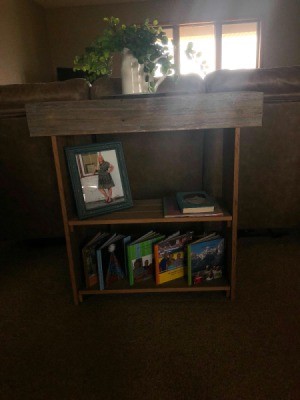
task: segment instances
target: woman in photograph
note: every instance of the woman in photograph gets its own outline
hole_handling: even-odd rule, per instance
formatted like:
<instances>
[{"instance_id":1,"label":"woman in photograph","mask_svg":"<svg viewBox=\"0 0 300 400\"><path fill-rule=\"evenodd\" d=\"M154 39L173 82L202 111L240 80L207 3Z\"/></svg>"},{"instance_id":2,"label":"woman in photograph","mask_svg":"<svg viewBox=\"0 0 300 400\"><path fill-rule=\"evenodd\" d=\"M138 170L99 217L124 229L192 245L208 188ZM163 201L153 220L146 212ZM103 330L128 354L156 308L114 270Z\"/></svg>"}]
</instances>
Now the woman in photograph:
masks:
<instances>
[{"instance_id":1,"label":"woman in photograph","mask_svg":"<svg viewBox=\"0 0 300 400\"><path fill-rule=\"evenodd\" d=\"M111 176L111 172L113 171L114 167L113 165L106 161L104 159L101 153L97 153L97 160L98 162L96 167L94 171L94 175L98 173L98 189L100 192L104 197L106 202L108 203L112 202L112 189L115 185L113 180Z\"/></svg>"}]
</instances>

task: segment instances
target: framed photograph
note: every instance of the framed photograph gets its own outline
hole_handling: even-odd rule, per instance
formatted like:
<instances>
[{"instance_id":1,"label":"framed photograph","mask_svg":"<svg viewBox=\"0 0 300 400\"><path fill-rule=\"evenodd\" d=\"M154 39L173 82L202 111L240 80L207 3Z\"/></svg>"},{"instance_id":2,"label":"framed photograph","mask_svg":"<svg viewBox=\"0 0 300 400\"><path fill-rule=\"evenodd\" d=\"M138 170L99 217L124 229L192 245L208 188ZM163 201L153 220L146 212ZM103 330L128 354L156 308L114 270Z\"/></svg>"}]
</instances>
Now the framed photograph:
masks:
<instances>
[{"instance_id":1,"label":"framed photograph","mask_svg":"<svg viewBox=\"0 0 300 400\"><path fill-rule=\"evenodd\" d=\"M100 143L71 147L66 147L65 151L71 179L79 219L83 219L131 207L133 205L124 157L121 142L112 142L110 143Z\"/></svg>"}]
</instances>

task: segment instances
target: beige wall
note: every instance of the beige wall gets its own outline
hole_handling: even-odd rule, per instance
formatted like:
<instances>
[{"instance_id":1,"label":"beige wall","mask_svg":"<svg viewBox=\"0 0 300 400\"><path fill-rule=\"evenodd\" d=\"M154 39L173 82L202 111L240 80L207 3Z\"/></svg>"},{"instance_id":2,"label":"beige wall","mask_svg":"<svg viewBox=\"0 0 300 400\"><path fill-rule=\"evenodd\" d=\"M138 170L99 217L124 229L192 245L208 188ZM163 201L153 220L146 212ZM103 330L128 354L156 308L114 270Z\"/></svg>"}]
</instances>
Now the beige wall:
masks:
<instances>
[{"instance_id":1,"label":"beige wall","mask_svg":"<svg viewBox=\"0 0 300 400\"><path fill-rule=\"evenodd\" d=\"M41 81L48 81L54 78L49 51L49 44L47 36L45 11L31 0L0 0L0 84L6 84L25 83Z\"/></svg>"},{"instance_id":2,"label":"beige wall","mask_svg":"<svg viewBox=\"0 0 300 400\"><path fill-rule=\"evenodd\" d=\"M262 22L262 52L261 67L300 65L300 48L299 44L300 32L300 0L157 0L138 3L116 4L104 6L88 6L47 10L47 19L54 67L72 67L74 56L83 52L85 48L103 28L102 17L113 16L120 17L123 23L141 22L145 18L157 18L161 24L168 23L183 23L203 21L244 19L259 18Z\"/></svg>"},{"instance_id":3,"label":"beige wall","mask_svg":"<svg viewBox=\"0 0 300 400\"><path fill-rule=\"evenodd\" d=\"M262 67L300 65L300 0L157 0L135 3L119 4L52 9L45 10L31 0L0 0L0 60L0 84L23 83L31 82L48 81L55 79L56 73L56 67L72 67L75 55L81 54L85 48L104 27L102 20L105 16L116 16L126 23L140 22L146 18L158 18L161 24L174 23L183 23L204 21L260 18L262 22Z\"/></svg>"}]
</instances>

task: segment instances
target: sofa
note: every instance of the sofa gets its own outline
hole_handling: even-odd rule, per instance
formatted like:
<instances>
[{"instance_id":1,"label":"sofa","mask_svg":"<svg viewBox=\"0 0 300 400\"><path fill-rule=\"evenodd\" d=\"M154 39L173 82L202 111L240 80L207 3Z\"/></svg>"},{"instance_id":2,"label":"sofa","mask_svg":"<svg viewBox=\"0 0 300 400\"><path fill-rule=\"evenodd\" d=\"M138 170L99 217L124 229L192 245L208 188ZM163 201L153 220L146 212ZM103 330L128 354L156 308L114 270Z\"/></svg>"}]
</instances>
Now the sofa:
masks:
<instances>
[{"instance_id":1,"label":"sofa","mask_svg":"<svg viewBox=\"0 0 300 400\"><path fill-rule=\"evenodd\" d=\"M44 83L5 85L0 87L0 185L1 189L0 210L1 225L0 240L18 240L62 237L64 233L51 143L50 137L30 138L26 117L25 104L31 102L56 101L70 100L77 101L89 99L90 84L82 79L75 79L71 81Z\"/></svg>"},{"instance_id":2,"label":"sofa","mask_svg":"<svg viewBox=\"0 0 300 400\"><path fill-rule=\"evenodd\" d=\"M264 93L263 120L262 128L241 128L240 149L239 205L238 222L239 230L263 230L270 229L274 231L282 229L292 229L300 227L300 211L299 207L300 191L300 66L267 69L233 71L225 70L216 71L205 77L206 92L243 91L259 91ZM207 184L212 180L214 187L221 192L218 177L214 177L208 156L207 168L210 172L204 179ZM218 138L211 136L211 142L207 141L207 146L221 157L223 152Z\"/></svg>"},{"instance_id":3,"label":"sofa","mask_svg":"<svg viewBox=\"0 0 300 400\"><path fill-rule=\"evenodd\" d=\"M256 70L216 71L203 78L193 75L180 77L176 80L168 78L159 86L158 93L177 92L192 92L196 93L234 91L262 91L264 95L264 105L263 126L258 128L242 128L241 133L239 198L239 230L282 229L298 228L300 224L300 212L298 207L300 171L300 66ZM104 96L122 93L120 79L114 78L110 79L100 78L91 85L85 79L73 79L61 82L41 83L0 86L0 146L1 188L0 213L2 225L0 240L17 240L62 237L64 234L50 137L30 138L24 105L31 102L97 99ZM197 140L198 145L194 146L194 132L178 133L173 136L171 144L167 134L152 133L146 138L142 135L125 135L118 137L122 141L133 198L159 197L172 192L180 190L192 190L198 187L204 187L217 197L222 195L221 172L223 148L222 143L223 133L218 130L198 133ZM182 167L186 162L182 147L189 153L189 173ZM174 167L173 159L179 160Z\"/></svg>"}]
</instances>

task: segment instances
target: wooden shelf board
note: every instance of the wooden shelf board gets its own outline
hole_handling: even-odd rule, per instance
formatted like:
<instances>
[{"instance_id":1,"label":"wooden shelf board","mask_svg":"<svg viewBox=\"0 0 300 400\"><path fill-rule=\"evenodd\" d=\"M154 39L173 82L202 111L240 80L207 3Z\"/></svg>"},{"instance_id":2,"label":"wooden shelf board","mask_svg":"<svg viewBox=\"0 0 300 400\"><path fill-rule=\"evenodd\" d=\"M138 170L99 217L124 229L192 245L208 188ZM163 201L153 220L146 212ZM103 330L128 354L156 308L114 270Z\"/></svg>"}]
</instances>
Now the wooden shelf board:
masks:
<instances>
[{"instance_id":1,"label":"wooden shelf board","mask_svg":"<svg viewBox=\"0 0 300 400\"><path fill-rule=\"evenodd\" d=\"M114 224L129 224L152 223L160 222L159 223L197 222L220 221L232 221L232 217L225 209L223 215L219 216L204 216L165 218L163 215L162 199L150 199L146 200L134 200L134 206L130 208L92 218L81 220L76 217L70 218L68 222L69 226L82 226L91 225Z\"/></svg>"},{"instance_id":2,"label":"wooden shelf board","mask_svg":"<svg viewBox=\"0 0 300 400\"><path fill-rule=\"evenodd\" d=\"M167 283L162 285L155 285L155 283L151 281L142 282L130 287L128 283L115 286L110 289L103 290L95 289L85 289L79 290L79 295L96 295L117 294L121 294L128 293L126 294L143 293L160 293L183 292L201 292L224 291L230 291L231 288L229 283L224 279L207 283L204 283L198 286L187 286L186 281L182 279L178 279Z\"/></svg>"},{"instance_id":3,"label":"wooden shelf board","mask_svg":"<svg viewBox=\"0 0 300 400\"><path fill-rule=\"evenodd\" d=\"M118 133L176 131L254 126L262 126L263 93L257 92L224 92L222 93L190 93L183 95L179 93L172 93L163 96L158 94L154 96L130 96L112 97L95 100L69 101L31 103L26 105L27 120L31 136L55 136L97 134L111 134Z\"/></svg>"}]
</instances>

